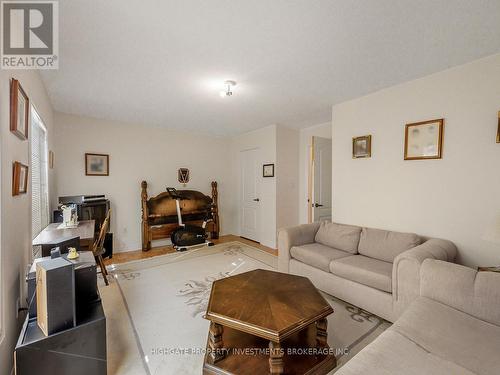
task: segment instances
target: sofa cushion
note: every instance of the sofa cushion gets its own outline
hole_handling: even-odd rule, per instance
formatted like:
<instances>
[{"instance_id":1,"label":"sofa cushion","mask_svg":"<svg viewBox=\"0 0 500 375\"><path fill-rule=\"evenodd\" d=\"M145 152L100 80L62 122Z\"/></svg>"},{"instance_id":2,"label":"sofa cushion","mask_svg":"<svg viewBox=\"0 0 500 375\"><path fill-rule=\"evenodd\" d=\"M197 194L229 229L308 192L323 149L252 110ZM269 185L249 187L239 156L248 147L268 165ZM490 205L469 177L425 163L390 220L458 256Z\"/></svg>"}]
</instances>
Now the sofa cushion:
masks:
<instances>
[{"instance_id":1,"label":"sofa cushion","mask_svg":"<svg viewBox=\"0 0 500 375\"><path fill-rule=\"evenodd\" d=\"M329 265L332 260L349 256L352 254L339 250L317 243L308 244L299 246L295 246L290 249L291 256L299 261L327 272L329 272Z\"/></svg>"},{"instance_id":2,"label":"sofa cushion","mask_svg":"<svg viewBox=\"0 0 500 375\"><path fill-rule=\"evenodd\" d=\"M360 239L361 227L332 223L325 221L321 223L315 238L315 241L319 243L327 246L354 254L357 254L359 241Z\"/></svg>"},{"instance_id":3,"label":"sofa cushion","mask_svg":"<svg viewBox=\"0 0 500 375\"><path fill-rule=\"evenodd\" d=\"M478 375L456 364L427 351L403 335L389 328L370 344L363 349L335 373L337 375L362 375L366 374L373 375L420 375L424 374L433 375Z\"/></svg>"},{"instance_id":4,"label":"sofa cushion","mask_svg":"<svg viewBox=\"0 0 500 375\"><path fill-rule=\"evenodd\" d=\"M340 277L384 291L392 294L392 263L386 262L361 255L354 255L331 261L330 266L330 272Z\"/></svg>"},{"instance_id":5,"label":"sofa cushion","mask_svg":"<svg viewBox=\"0 0 500 375\"><path fill-rule=\"evenodd\" d=\"M453 362L475 373L485 375L495 375L500 373L500 327L484 321L440 303L424 297L418 297L391 328L407 337L422 348L448 361Z\"/></svg>"},{"instance_id":6,"label":"sofa cushion","mask_svg":"<svg viewBox=\"0 0 500 375\"><path fill-rule=\"evenodd\" d=\"M388 262L393 262L396 256L405 251L418 246L421 242L421 238L417 235L413 233L404 233L368 228L363 228L361 232L359 244L358 248L358 252L363 255Z\"/></svg>"}]
</instances>

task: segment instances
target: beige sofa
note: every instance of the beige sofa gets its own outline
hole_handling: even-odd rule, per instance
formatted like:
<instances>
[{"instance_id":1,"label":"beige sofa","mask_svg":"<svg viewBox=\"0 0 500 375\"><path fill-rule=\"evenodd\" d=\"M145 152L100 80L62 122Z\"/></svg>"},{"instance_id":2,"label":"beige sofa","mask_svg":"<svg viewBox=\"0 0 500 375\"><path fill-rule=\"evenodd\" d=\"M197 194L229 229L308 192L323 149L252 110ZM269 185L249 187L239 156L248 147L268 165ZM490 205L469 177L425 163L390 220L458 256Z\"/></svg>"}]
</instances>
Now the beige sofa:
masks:
<instances>
[{"instance_id":1,"label":"beige sofa","mask_svg":"<svg viewBox=\"0 0 500 375\"><path fill-rule=\"evenodd\" d=\"M492 272L479 272L463 266L434 260L425 260L421 268L421 278L420 295L393 325L336 372L336 375L358 375L362 374L379 375L419 375L423 374L442 375L500 375L500 274Z\"/></svg>"},{"instance_id":2,"label":"beige sofa","mask_svg":"<svg viewBox=\"0 0 500 375\"><path fill-rule=\"evenodd\" d=\"M278 234L278 249L279 253L278 266L280 271L308 277L319 289L373 313L393 323L419 294L420 287L419 274L421 264L426 258L430 258L453 262L456 256L456 246L449 241L438 239L424 239L416 234L404 233L324 222L302 225L280 230Z\"/></svg>"}]
</instances>

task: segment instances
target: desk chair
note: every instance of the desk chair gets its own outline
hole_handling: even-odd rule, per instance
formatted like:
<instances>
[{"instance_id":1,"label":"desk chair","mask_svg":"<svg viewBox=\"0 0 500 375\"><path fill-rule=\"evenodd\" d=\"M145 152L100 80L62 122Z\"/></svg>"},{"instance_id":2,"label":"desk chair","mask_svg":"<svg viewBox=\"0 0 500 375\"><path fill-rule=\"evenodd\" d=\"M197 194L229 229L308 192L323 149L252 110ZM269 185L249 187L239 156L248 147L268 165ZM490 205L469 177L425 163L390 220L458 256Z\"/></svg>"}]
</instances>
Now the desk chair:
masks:
<instances>
[{"instance_id":1,"label":"desk chair","mask_svg":"<svg viewBox=\"0 0 500 375\"><path fill-rule=\"evenodd\" d=\"M105 237L109 226L110 219L111 209L109 209L106 217L100 229L99 235L92 245L92 251L95 258L96 262L99 266L106 285L110 285L107 278L108 274L102 256L105 251L104 246Z\"/></svg>"}]
</instances>

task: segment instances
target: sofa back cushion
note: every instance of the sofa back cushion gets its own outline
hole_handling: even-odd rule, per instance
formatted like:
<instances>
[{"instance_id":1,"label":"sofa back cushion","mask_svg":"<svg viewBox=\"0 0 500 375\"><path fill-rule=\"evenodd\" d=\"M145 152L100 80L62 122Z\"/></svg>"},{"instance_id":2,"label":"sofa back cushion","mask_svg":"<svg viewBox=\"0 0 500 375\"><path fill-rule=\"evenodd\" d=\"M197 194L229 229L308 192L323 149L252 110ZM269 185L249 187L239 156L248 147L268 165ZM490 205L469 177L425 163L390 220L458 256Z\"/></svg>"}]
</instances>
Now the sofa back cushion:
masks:
<instances>
[{"instance_id":1,"label":"sofa back cushion","mask_svg":"<svg viewBox=\"0 0 500 375\"><path fill-rule=\"evenodd\" d=\"M420 295L436 301L495 325L500 326L500 273L494 272L480 272L471 268L447 262L430 259L425 259L420 270ZM498 342L500 346L500 338Z\"/></svg>"},{"instance_id":2,"label":"sofa back cushion","mask_svg":"<svg viewBox=\"0 0 500 375\"><path fill-rule=\"evenodd\" d=\"M393 262L396 256L403 252L419 245L422 241L420 237L413 233L404 233L368 228L363 228L360 237L358 252L363 255L388 262Z\"/></svg>"},{"instance_id":3,"label":"sofa back cushion","mask_svg":"<svg viewBox=\"0 0 500 375\"><path fill-rule=\"evenodd\" d=\"M361 227L332 223L325 221L321 223L321 224L315 237L315 242L340 250L348 252L353 254L357 254L358 246L360 238Z\"/></svg>"}]
</instances>

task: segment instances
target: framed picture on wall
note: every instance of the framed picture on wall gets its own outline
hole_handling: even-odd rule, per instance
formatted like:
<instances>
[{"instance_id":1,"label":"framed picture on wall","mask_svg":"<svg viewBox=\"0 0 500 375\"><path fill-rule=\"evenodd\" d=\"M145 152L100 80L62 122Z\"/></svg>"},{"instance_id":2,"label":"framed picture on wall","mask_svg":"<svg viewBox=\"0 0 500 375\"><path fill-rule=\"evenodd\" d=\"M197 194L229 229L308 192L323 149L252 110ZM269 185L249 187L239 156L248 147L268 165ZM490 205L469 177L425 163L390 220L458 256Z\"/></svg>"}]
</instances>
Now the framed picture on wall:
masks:
<instances>
[{"instance_id":1,"label":"framed picture on wall","mask_svg":"<svg viewBox=\"0 0 500 375\"><path fill-rule=\"evenodd\" d=\"M190 178L190 172L188 168L179 168L178 171L178 182L184 185L184 186L189 182Z\"/></svg>"},{"instance_id":2,"label":"framed picture on wall","mask_svg":"<svg viewBox=\"0 0 500 375\"><path fill-rule=\"evenodd\" d=\"M10 131L22 140L26 140L28 136L29 116L29 100L25 92L17 79L11 79L10 106Z\"/></svg>"},{"instance_id":3,"label":"framed picture on wall","mask_svg":"<svg viewBox=\"0 0 500 375\"><path fill-rule=\"evenodd\" d=\"M357 158L370 158L371 156L371 135L365 135L367 136L354 137L353 140L352 149L352 157L356 159Z\"/></svg>"},{"instance_id":4,"label":"framed picture on wall","mask_svg":"<svg viewBox=\"0 0 500 375\"><path fill-rule=\"evenodd\" d=\"M500 143L500 110L498 113L498 125L497 132L496 143Z\"/></svg>"},{"instance_id":5,"label":"framed picture on wall","mask_svg":"<svg viewBox=\"0 0 500 375\"><path fill-rule=\"evenodd\" d=\"M274 164L264 164L263 167L263 177L274 177Z\"/></svg>"},{"instance_id":6,"label":"framed picture on wall","mask_svg":"<svg viewBox=\"0 0 500 375\"><path fill-rule=\"evenodd\" d=\"M86 176L109 176L109 155L105 154L85 153L85 172Z\"/></svg>"},{"instance_id":7,"label":"framed picture on wall","mask_svg":"<svg viewBox=\"0 0 500 375\"><path fill-rule=\"evenodd\" d=\"M49 168L52 169L54 168L54 152L50 150L49 151Z\"/></svg>"},{"instance_id":8,"label":"framed picture on wall","mask_svg":"<svg viewBox=\"0 0 500 375\"><path fill-rule=\"evenodd\" d=\"M13 164L13 170L12 191L12 195L15 196L22 194L27 194L28 178L28 166L25 165L19 162L15 161Z\"/></svg>"},{"instance_id":9,"label":"framed picture on wall","mask_svg":"<svg viewBox=\"0 0 500 375\"><path fill-rule=\"evenodd\" d=\"M437 159L442 159L442 149L444 125L444 118L422 122L407 124L405 128L405 143L404 160L410 160Z\"/></svg>"}]
</instances>

